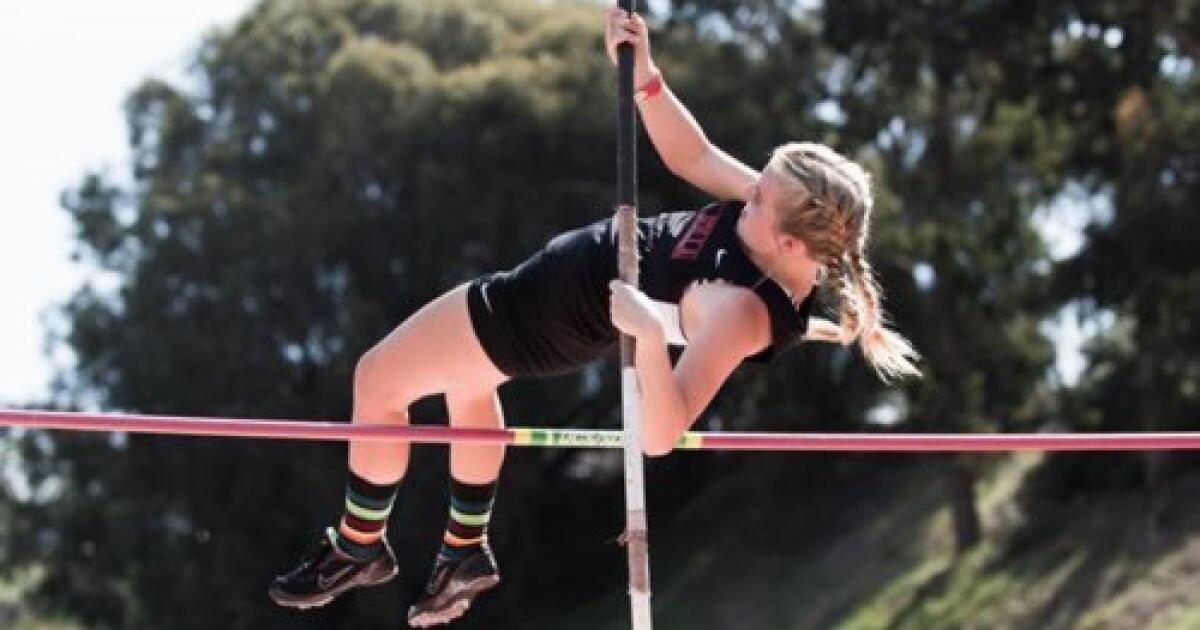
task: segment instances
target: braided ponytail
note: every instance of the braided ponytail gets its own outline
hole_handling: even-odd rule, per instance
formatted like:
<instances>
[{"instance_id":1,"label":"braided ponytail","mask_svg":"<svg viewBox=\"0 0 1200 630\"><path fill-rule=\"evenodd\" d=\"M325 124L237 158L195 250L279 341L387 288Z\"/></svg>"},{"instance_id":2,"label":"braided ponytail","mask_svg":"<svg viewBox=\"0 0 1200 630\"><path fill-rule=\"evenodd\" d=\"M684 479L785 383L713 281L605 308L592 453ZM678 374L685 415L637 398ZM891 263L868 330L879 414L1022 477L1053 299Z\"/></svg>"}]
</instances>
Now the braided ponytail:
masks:
<instances>
[{"instance_id":1,"label":"braided ponytail","mask_svg":"<svg viewBox=\"0 0 1200 630\"><path fill-rule=\"evenodd\" d=\"M792 143L776 148L767 167L780 176L794 201L782 209L781 229L803 240L816 260L821 261L827 275L825 281L837 303L839 334L836 340L845 345L858 341L865 358L884 382L921 374L914 364L920 357L909 341L899 334L885 327L881 301L881 290L863 253L869 233L872 203L869 174L858 164L840 155L827 146L813 143Z\"/></svg>"},{"instance_id":2,"label":"braided ponytail","mask_svg":"<svg viewBox=\"0 0 1200 630\"><path fill-rule=\"evenodd\" d=\"M859 297L855 313L852 320L857 327L856 335L865 358L885 383L909 376L921 376L914 363L920 357L909 341L899 334L885 327L880 302L880 288L860 248L856 248L847 255L851 275Z\"/></svg>"}]
</instances>

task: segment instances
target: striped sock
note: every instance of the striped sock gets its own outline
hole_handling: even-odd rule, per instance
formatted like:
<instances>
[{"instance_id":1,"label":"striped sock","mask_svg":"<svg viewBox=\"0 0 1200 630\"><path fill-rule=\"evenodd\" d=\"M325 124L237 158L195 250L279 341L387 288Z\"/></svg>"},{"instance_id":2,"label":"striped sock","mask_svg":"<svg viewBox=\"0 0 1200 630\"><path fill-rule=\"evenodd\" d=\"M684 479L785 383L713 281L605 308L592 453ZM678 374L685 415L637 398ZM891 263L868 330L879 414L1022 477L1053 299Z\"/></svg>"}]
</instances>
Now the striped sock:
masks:
<instances>
[{"instance_id":1,"label":"striped sock","mask_svg":"<svg viewBox=\"0 0 1200 630\"><path fill-rule=\"evenodd\" d=\"M452 479L450 512L445 535L439 554L441 558L451 561L461 559L469 552L478 548L485 542L487 535L486 531L495 496L496 482L480 485L468 484Z\"/></svg>"},{"instance_id":2,"label":"striped sock","mask_svg":"<svg viewBox=\"0 0 1200 630\"><path fill-rule=\"evenodd\" d=\"M351 471L347 482L345 512L339 525L336 540L337 547L345 554L360 560L372 560L382 552L382 540L393 505L399 482L389 485L376 485L360 477Z\"/></svg>"}]
</instances>

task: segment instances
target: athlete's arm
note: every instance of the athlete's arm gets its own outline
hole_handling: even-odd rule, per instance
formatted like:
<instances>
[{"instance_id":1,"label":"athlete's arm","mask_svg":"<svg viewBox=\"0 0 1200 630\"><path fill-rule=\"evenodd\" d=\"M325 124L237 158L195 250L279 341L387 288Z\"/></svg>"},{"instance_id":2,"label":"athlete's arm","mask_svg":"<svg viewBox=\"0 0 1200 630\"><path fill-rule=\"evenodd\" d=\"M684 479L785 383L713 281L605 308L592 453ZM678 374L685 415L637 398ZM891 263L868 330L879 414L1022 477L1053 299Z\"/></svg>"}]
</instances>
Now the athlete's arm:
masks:
<instances>
[{"instance_id":1,"label":"athlete's arm","mask_svg":"<svg viewBox=\"0 0 1200 630\"><path fill-rule=\"evenodd\" d=\"M665 344L653 346L639 342L637 355L639 379L642 389L644 415L643 442L645 452L652 456L665 455L673 449L678 440L692 425L712 400L723 383L744 358L763 350L770 342L770 324L766 306L749 292L736 298L724 301L705 317L699 329L692 333L687 346L672 372Z\"/></svg>"},{"instance_id":2,"label":"athlete's arm","mask_svg":"<svg viewBox=\"0 0 1200 630\"><path fill-rule=\"evenodd\" d=\"M755 171L706 140L705 150L693 160L672 166L668 163L668 168L677 176L717 199L725 201L749 201L750 190L758 180L759 174ZM642 106L641 112L645 112L652 107L650 103L668 98L674 100L674 95L664 89L665 93L658 99L653 99ZM654 135L650 132L652 140Z\"/></svg>"},{"instance_id":3,"label":"athlete's arm","mask_svg":"<svg viewBox=\"0 0 1200 630\"><path fill-rule=\"evenodd\" d=\"M758 179L758 173L711 143L698 123L682 103L664 83L660 93L642 102L639 106L640 117L654 146L667 168L677 176L718 199L747 201L748 192ZM635 13L631 18L622 10L615 8L608 10L608 27L606 31L606 43L612 60L616 60L615 49L619 43L628 43L634 46L634 79L637 86L644 86L660 72L651 58L648 30L643 19Z\"/></svg>"},{"instance_id":4,"label":"athlete's arm","mask_svg":"<svg viewBox=\"0 0 1200 630\"><path fill-rule=\"evenodd\" d=\"M770 324L766 306L750 292L742 292L713 305L689 340L688 345L673 370L668 352L664 326L647 297L638 290L618 280L610 282L610 307L613 324L620 331L636 338L634 363L639 386L643 428L643 450L650 456L669 454L680 437L694 422L708 405L724 381L743 359L765 348L770 343Z\"/></svg>"},{"instance_id":5,"label":"athlete's arm","mask_svg":"<svg viewBox=\"0 0 1200 630\"><path fill-rule=\"evenodd\" d=\"M634 365L640 392L640 409L642 417L647 420L643 423L643 450L650 455L664 454L672 449L669 443L663 451L652 450L650 445L659 439L653 427L660 419L681 417L687 413L686 402L681 391L674 382L670 358L668 353L664 323L647 296L639 290L615 278L610 284L610 311L613 325L622 333L634 337L635 341Z\"/></svg>"}]
</instances>

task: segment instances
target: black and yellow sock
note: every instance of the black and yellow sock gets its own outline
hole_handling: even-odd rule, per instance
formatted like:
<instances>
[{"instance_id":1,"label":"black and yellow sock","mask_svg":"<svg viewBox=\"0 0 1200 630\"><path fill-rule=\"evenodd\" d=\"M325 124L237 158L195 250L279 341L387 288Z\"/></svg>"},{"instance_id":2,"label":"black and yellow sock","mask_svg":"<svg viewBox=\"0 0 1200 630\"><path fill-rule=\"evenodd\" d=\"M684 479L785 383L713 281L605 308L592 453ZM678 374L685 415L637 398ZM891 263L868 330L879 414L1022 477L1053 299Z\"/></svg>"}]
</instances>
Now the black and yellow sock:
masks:
<instances>
[{"instance_id":1,"label":"black and yellow sock","mask_svg":"<svg viewBox=\"0 0 1200 630\"><path fill-rule=\"evenodd\" d=\"M486 539L488 525L496 491L496 482L484 484L469 484L452 479L450 512L442 547L439 554L443 559L452 561L460 559L472 550L480 547Z\"/></svg>"}]
</instances>

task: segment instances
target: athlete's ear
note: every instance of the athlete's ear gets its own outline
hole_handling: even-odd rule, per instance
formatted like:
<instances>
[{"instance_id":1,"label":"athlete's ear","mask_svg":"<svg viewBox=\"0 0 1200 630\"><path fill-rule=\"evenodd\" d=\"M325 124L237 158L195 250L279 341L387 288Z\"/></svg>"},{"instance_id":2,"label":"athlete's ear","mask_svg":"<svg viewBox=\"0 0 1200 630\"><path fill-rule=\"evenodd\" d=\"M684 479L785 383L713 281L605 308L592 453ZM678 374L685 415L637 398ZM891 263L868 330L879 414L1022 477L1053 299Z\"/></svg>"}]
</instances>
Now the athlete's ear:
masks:
<instances>
[{"instance_id":1,"label":"athlete's ear","mask_svg":"<svg viewBox=\"0 0 1200 630\"><path fill-rule=\"evenodd\" d=\"M781 235L780 244L781 249L787 256L806 256L808 252L807 245L800 239L792 235L784 234Z\"/></svg>"}]
</instances>

